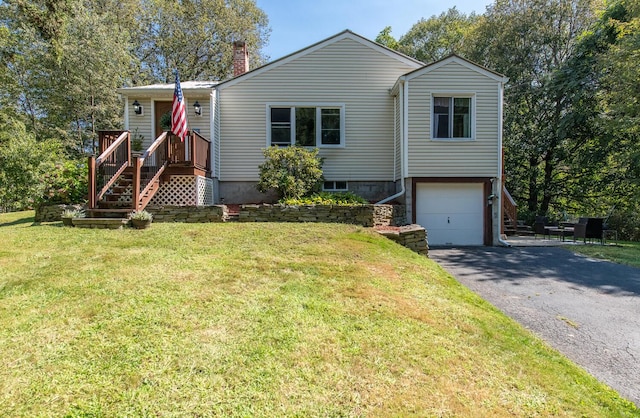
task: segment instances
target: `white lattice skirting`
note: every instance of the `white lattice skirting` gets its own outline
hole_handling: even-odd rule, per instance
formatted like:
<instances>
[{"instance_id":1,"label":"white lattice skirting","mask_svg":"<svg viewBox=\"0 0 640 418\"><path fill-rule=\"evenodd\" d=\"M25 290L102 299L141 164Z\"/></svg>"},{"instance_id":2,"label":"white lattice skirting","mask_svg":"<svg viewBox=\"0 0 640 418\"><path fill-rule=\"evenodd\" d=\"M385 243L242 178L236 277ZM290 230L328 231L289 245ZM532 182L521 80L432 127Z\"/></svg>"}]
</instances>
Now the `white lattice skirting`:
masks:
<instances>
[{"instance_id":1,"label":"white lattice skirting","mask_svg":"<svg viewBox=\"0 0 640 418\"><path fill-rule=\"evenodd\" d=\"M213 180L200 176L177 176L171 176L170 181L163 183L158 191L149 203L152 205L163 205L190 206L194 205L201 206L213 205Z\"/></svg>"}]
</instances>

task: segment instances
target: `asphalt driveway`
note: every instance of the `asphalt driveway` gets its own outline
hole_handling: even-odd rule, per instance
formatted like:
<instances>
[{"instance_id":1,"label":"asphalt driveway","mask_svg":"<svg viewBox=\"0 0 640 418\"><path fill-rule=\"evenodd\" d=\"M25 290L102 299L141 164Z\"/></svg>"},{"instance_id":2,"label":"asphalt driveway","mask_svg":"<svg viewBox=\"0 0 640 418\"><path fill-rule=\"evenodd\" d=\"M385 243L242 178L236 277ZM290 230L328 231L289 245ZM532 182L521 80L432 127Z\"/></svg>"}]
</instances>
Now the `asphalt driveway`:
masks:
<instances>
[{"instance_id":1,"label":"asphalt driveway","mask_svg":"<svg viewBox=\"0 0 640 418\"><path fill-rule=\"evenodd\" d=\"M540 337L590 373L616 390L623 396L640 406L640 269L629 267L576 255L562 248L548 247L507 248L489 247L469 248L435 248L429 250L429 257L436 261L462 283Z\"/></svg>"}]
</instances>

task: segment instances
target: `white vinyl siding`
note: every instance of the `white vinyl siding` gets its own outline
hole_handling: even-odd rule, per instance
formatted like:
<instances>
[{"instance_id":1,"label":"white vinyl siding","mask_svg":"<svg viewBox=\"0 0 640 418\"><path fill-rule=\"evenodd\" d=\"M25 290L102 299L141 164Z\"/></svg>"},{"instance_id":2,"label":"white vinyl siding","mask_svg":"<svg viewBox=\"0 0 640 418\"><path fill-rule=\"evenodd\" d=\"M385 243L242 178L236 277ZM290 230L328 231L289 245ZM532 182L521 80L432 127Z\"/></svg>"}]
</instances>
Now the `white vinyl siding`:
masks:
<instances>
[{"instance_id":1,"label":"white vinyl siding","mask_svg":"<svg viewBox=\"0 0 640 418\"><path fill-rule=\"evenodd\" d=\"M400 101L400 97L399 93L394 97L395 109L395 122L394 120L395 130L394 134L395 140L395 151L395 156L394 181L400 179L402 175L401 170L402 158L402 125L401 121L402 115L401 108L402 110L402 105Z\"/></svg>"},{"instance_id":2,"label":"white vinyl siding","mask_svg":"<svg viewBox=\"0 0 640 418\"><path fill-rule=\"evenodd\" d=\"M214 90L211 96L212 115L211 120L211 124L213 131L211 139L211 148L213 165L212 170L212 176L215 178L219 177L220 167L220 162L219 158L220 152L219 148L220 146L220 129L219 125L220 117L218 98L217 92Z\"/></svg>"},{"instance_id":3,"label":"white vinyl siding","mask_svg":"<svg viewBox=\"0 0 640 418\"><path fill-rule=\"evenodd\" d=\"M220 181L258 181L258 166L264 161L262 151L267 143L267 125L265 115L265 105L272 102L293 103L307 103L313 106L324 103L341 103L344 107L344 147L320 148L320 156L324 158L323 172L326 178L335 178L347 181L392 181L394 166L394 113L393 98L388 92L400 76L416 68L353 39L346 37L259 73L219 89L221 120L220 140L222 165Z\"/></svg>"},{"instance_id":4,"label":"white vinyl siding","mask_svg":"<svg viewBox=\"0 0 640 418\"><path fill-rule=\"evenodd\" d=\"M143 147L146 149L155 139L159 133L155 133L154 120L154 101L171 101L173 92L171 91L163 95L159 95L153 98L144 98L132 96L128 97L128 127L124 127L132 132L132 136L138 128L138 134L144 136ZM206 138L211 139L211 107L209 98L205 96L194 98L188 97L188 91L183 93L185 94L187 117L187 126L189 130L198 129L200 134ZM144 108L143 115L135 115L132 104L136 99ZM196 116L193 105L197 99L201 105L202 111L202 116Z\"/></svg>"},{"instance_id":5,"label":"white vinyl siding","mask_svg":"<svg viewBox=\"0 0 640 418\"><path fill-rule=\"evenodd\" d=\"M409 80L408 115L409 124L408 129L409 142L408 163L409 177L493 177L497 175L498 168L499 110L499 82L456 62L451 62ZM453 140L445 140L434 138L432 133L433 97L452 96L472 97L472 140L459 139Z\"/></svg>"},{"instance_id":6,"label":"white vinyl siding","mask_svg":"<svg viewBox=\"0 0 640 418\"><path fill-rule=\"evenodd\" d=\"M206 98L189 98L187 95L187 126L188 130L199 129L199 134L208 139L211 139L211 105L208 97ZM193 105L197 99L200 104L202 111L201 116L196 116Z\"/></svg>"},{"instance_id":7,"label":"white vinyl siding","mask_svg":"<svg viewBox=\"0 0 640 418\"><path fill-rule=\"evenodd\" d=\"M133 109L133 103L136 99L136 98L128 98L128 126L125 126L131 133L133 141L133 136L136 135L144 137L143 142L143 149L146 149L153 141L152 135L153 115L153 105L150 99L137 98L138 102L143 106L143 115L136 115Z\"/></svg>"}]
</instances>

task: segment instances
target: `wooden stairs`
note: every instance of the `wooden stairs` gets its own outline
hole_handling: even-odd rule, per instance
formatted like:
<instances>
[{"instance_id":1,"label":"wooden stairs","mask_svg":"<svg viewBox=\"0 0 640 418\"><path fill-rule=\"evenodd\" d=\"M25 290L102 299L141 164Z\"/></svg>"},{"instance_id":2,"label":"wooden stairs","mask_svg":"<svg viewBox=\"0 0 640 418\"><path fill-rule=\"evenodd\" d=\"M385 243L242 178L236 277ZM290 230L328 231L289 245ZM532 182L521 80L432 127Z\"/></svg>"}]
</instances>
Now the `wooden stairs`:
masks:
<instances>
[{"instance_id":1,"label":"wooden stairs","mask_svg":"<svg viewBox=\"0 0 640 418\"><path fill-rule=\"evenodd\" d=\"M134 171L132 167L129 167L118 177L113 185L101 199L97 203L97 207L87 211L93 214L100 214L104 217L121 217L122 212L127 214L135 210L143 210L159 189L161 184L160 179L151 180L149 187L146 187L144 192L138 199L137 206L134 202L135 197L133 192L134 182ZM141 178L145 179L148 178L143 169Z\"/></svg>"},{"instance_id":2,"label":"wooden stairs","mask_svg":"<svg viewBox=\"0 0 640 418\"><path fill-rule=\"evenodd\" d=\"M523 221L517 220L515 224L509 217L505 215L503 221L504 229L504 233L508 236L533 236L534 232L531 227L532 226L526 225Z\"/></svg>"}]
</instances>

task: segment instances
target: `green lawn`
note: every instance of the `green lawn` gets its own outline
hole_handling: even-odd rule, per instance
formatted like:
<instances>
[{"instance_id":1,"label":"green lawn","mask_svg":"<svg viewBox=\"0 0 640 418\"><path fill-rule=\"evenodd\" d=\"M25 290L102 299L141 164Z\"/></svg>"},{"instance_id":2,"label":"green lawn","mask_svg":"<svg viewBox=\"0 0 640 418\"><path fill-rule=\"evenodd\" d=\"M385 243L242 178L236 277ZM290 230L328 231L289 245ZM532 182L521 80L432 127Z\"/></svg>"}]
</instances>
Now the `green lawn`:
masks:
<instances>
[{"instance_id":1,"label":"green lawn","mask_svg":"<svg viewBox=\"0 0 640 418\"><path fill-rule=\"evenodd\" d=\"M149 230L93 230L62 227L60 222L32 226L32 212L0 215L0 416L132 417L137 416L479 416L560 416L593 417L640 416L635 407L455 281L435 263L381 237L369 229L347 225L307 224L153 224Z\"/></svg>"},{"instance_id":2,"label":"green lawn","mask_svg":"<svg viewBox=\"0 0 640 418\"><path fill-rule=\"evenodd\" d=\"M628 242L620 241L613 245L602 245L596 244L569 246L566 248L573 250L575 252L596 258L604 259L613 261L617 263L624 264L640 268L640 242Z\"/></svg>"}]
</instances>

